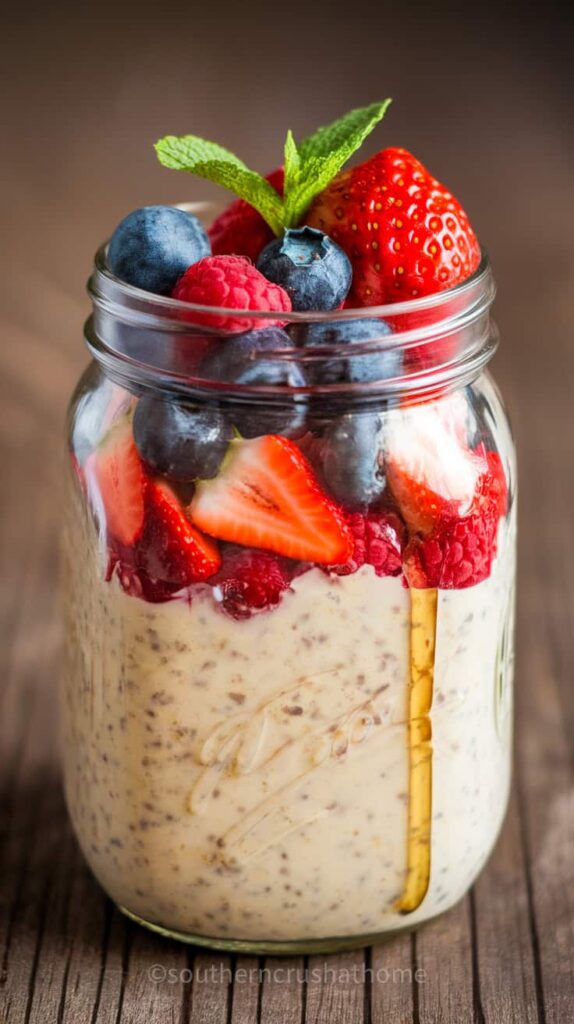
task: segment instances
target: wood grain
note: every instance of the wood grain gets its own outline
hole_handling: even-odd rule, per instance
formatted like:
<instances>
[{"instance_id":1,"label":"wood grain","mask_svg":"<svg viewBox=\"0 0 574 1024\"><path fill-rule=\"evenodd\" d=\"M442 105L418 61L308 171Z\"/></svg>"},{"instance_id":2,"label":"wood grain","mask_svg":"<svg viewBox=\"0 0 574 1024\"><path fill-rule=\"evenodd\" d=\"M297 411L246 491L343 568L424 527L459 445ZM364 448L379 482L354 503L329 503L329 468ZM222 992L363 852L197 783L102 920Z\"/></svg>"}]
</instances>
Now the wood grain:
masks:
<instances>
[{"instance_id":1,"label":"wood grain","mask_svg":"<svg viewBox=\"0 0 574 1024\"><path fill-rule=\"evenodd\" d=\"M0 1024L308 1024L567 1024L574 1019L574 699L574 515L572 383L574 379L574 266L569 226L574 220L570 110L564 72L571 53L570 26L548 5L523 5L519 19L500 9L494 21L486 2L455 18L416 4L373 11L372 5L308 4L303 46L300 21L284 16L271 28L262 2L133 14L115 4L112 22L102 4L88 22L82 6L64 1L48 9L32 3L11 10L3 22L4 65L8 86L0 94L8 153L3 156L0 357ZM214 195L211 188L157 169L150 143L165 131L197 131L220 138L256 166L269 167L288 123L300 134L348 108L395 89L398 96L380 145L399 141L416 150L462 197L491 252L500 289L496 313L504 340L494 368L510 406L518 442L521 485L515 776L509 813L494 854L469 896L449 914L417 933L348 956L262 959L197 952L145 933L113 910L85 866L66 821L58 763L55 694L59 667L60 623L57 602L60 455L65 402L86 359L80 329L88 308L83 291L93 251L117 219L135 205Z\"/></svg>"}]
</instances>

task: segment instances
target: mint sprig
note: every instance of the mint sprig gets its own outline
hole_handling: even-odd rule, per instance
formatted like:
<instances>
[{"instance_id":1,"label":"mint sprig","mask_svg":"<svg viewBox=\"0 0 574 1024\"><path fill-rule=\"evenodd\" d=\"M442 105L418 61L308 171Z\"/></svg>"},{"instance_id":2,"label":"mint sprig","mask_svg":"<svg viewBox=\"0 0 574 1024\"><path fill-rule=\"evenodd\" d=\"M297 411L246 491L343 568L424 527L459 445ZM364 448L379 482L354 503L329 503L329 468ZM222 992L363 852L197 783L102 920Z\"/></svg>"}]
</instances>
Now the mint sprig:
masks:
<instances>
[{"instance_id":1,"label":"mint sprig","mask_svg":"<svg viewBox=\"0 0 574 1024\"><path fill-rule=\"evenodd\" d=\"M282 202L276 191L262 176L248 168L237 156L215 143L209 142L193 135L183 137L167 136L156 143L155 148L160 162L168 168L187 171L214 182L232 191L255 207L261 214L276 234L282 233Z\"/></svg>"},{"instance_id":2,"label":"mint sprig","mask_svg":"<svg viewBox=\"0 0 574 1024\"><path fill-rule=\"evenodd\" d=\"M331 124L320 128L297 145L291 130L287 134L284 151L284 165L285 179L283 200L261 174L249 169L239 157L223 147L193 135L164 137L156 143L155 148L160 162L166 167L195 174L225 187L257 209L276 235L280 235L284 229L298 224L315 196L327 186L384 116L391 101L387 100L354 110Z\"/></svg>"}]
</instances>

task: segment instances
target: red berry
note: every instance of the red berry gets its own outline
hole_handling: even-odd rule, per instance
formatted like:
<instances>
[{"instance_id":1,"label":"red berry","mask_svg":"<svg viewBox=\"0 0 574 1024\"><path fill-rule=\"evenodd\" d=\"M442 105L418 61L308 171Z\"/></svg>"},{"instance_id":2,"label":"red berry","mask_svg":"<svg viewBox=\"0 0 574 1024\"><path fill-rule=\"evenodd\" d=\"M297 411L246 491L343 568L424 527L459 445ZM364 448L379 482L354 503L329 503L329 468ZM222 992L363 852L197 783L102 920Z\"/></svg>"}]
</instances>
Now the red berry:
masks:
<instances>
[{"instance_id":1,"label":"red berry","mask_svg":"<svg viewBox=\"0 0 574 1024\"><path fill-rule=\"evenodd\" d=\"M214 574L220 566L221 561L217 546L212 539L204 536L197 530L186 515L173 491L164 481L149 480L146 489L146 519L142 538L138 545L137 564L150 578L176 584L182 587L205 580Z\"/></svg>"},{"instance_id":2,"label":"red berry","mask_svg":"<svg viewBox=\"0 0 574 1024\"><path fill-rule=\"evenodd\" d=\"M248 203L242 199L236 199L215 219L208 231L213 253L215 255L233 254L246 257L255 262L262 248L274 238L272 230L260 214ZM279 194L283 195L284 175L283 168L278 168L267 176L267 180Z\"/></svg>"},{"instance_id":3,"label":"red berry","mask_svg":"<svg viewBox=\"0 0 574 1024\"><path fill-rule=\"evenodd\" d=\"M457 517L469 511L480 480L487 467L484 450L471 451L467 443L467 402L457 393L421 405L397 410L388 420L385 447L385 470L390 490L409 529L424 534L429 534L440 517L448 513Z\"/></svg>"},{"instance_id":4,"label":"red berry","mask_svg":"<svg viewBox=\"0 0 574 1024\"><path fill-rule=\"evenodd\" d=\"M261 611L277 605L283 593L290 585L290 576L286 561L269 552L244 549L235 549L225 555L222 567L210 581L216 590L215 596L221 600L222 608L235 619L249 618L253 611Z\"/></svg>"},{"instance_id":5,"label":"red berry","mask_svg":"<svg viewBox=\"0 0 574 1024\"><path fill-rule=\"evenodd\" d=\"M116 574L123 591L130 596L140 598L150 603L162 603L171 599L181 587L176 583L170 583L148 577L144 570L138 569L135 563L135 549L122 547L113 542L109 550L106 578L107 583Z\"/></svg>"},{"instance_id":6,"label":"red berry","mask_svg":"<svg viewBox=\"0 0 574 1024\"><path fill-rule=\"evenodd\" d=\"M205 537L190 522L171 488L163 481L147 479L145 486L145 523L141 537L132 545L124 544L115 537L110 539L107 580L115 573L125 593L156 603L167 600L176 592L196 582L204 581L216 572L221 563L217 546L211 538Z\"/></svg>"},{"instance_id":7,"label":"red berry","mask_svg":"<svg viewBox=\"0 0 574 1024\"><path fill-rule=\"evenodd\" d=\"M143 467L133 438L131 420L124 418L111 428L99 446L87 459L85 469L88 492L97 513L103 516L106 533L114 537L122 544L131 545L137 540L143 528L145 479Z\"/></svg>"},{"instance_id":8,"label":"red berry","mask_svg":"<svg viewBox=\"0 0 574 1024\"><path fill-rule=\"evenodd\" d=\"M228 453L217 478L201 481L197 486L190 508L191 517L200 529L218 538L250 547L266 549L289 558L323 564L346 562L352 552L352 537L341 510L320 489L310 465L295 443L279 435L266 435L249 440L237 439L231 442Z\"/></svg>"},{"instance_id":9,"label":"red berry","mask_svg":"<svg viewBox=\"0 0 574 1024\"><path fill-rule=\"evenodd\" d=\"M246 258L237 256L212 256L205 258L190 266L177 283L172 293L173 298L183 301L206 306L223 307L235 310L267 310L278 313L291 311L291 302L287 293L279 286L267 280ZM203 324L229 332L240 332L258 328L281 325L286 322L280 318L253 319L192 312L189 317L196 323Z\"/></svg>"},{"instance_id":10,"label":"red berry","mask_svg":"<svg viewBox=\"0 0 574 1024\"><path fill-rule=\"evenodd\" d=\"M490 575L493 560L495 556L499 520L507 508L507 487L500 456L490 451L486 456L488 468L479 479L472 505L468 514L459 517L447 510L438 520L432 532L428 537L414 536L410 540L405 553L405 574L410 585L417 588L436 587L445 589L469 587L482 581Z\"/></svg>"},{"instance_id":11,"label":"red berry","mask_svg":"<svg viewBox=\"0 0 574 1024\"><path fill-rule=\"evenodd\" d=\"M326 232L345 250L353 265L353 285L349 300L360 306L397 302L440 291L463 281L477 268L480 261L480 247L465 212L450 192L432 176L418 160L404 149L389 148L381 151L362 164L341 173L315 198L305 219L307 223Z\"/></svg>"},{"instance_id":12,"label":"red berry","mask_svg":"<svg viewBox=\"0 0 574 1024\"><path fill-rule=\"evenodd\" d=\"M414 538L408 545L405 556L405 573L410 585L417 588L427 588L458 589L471 586L484 580L489 576L496 549L495 537L497 520L492 517L472 514L458 519L445 519L427 539Z\"/></svg>"},{"instance_id":13,"label":"red berry","mask_svg":"<svg viewBox=\"0 0 574 1024\"><path fill-rule=\"evenodd\" d=\"M348 523L353 536L354 548L350 559L345 564L329 567L330 571L342 576L354 573L365 564L373 566L377 576L398 576L402 571L402 553L404 529L399 516L389 511L384 510L367 514L354 513L349 516Z\"/></svg>"}]
</instances>

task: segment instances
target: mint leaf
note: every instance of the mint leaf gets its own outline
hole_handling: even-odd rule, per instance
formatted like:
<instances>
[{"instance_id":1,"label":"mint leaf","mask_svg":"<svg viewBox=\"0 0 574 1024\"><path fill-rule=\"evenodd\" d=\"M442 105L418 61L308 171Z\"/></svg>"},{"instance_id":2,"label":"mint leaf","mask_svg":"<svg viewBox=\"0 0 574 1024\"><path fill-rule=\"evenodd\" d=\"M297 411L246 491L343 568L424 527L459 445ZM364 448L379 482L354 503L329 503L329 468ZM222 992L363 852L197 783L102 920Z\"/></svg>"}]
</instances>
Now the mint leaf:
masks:
<instances>
[{"instance_id":1,"label":"mint leaf","mask_svg":"<svg viewBox=\"0 0 574 1024\"><path fill-rule=\"evenodd\" d=\"M299 152L291 130L289 130L286 138L284 150L284 194L287 195L296 188L299 182L299 177L301 162Z\"/></svg>"},{"instance_id":2,"label":"mint leaf","mask_svg":"<svg viewBox=\"0 0 574 1024\"><path fill-rule=\"evenodd\" d=\"M391 98L362 108L354 109L328 126L321 127L315 132L300 143L299 148L300 157L303 164L312 157L332 157L336 152L340 154L341 161L340 168L358 148L384 116L391 102Z\"/></svg>"},{"instance_id":3,"label":"mint leaf","mask_svg":"<svg viewBox=\"0 0 574 1024\"><path fill-rule=\"evenodd\" d=\"M287 134L284 153L284 165L285 179L283 200L263 177L250 169L234 154L223 147L193 135L179 136L166 136L155 144L156 153L161 163L168 168L189 172L221 185L245 200L259 212L277 236L285 229L298 224L315 196L327 186L383 117L391 101L387 100L362 108L357 108L331 124L320 128L297 145L291 131Z\"/></svg>"},{"instance_id":4,"label":"mint leaf","mask_svg":"<svg viewBox=\"0 0 574 1024\"><path fill-rule=\"evenodd\" d=\"M275 190L262 176L248 168L236 155L216 144L193 135L181 136L167 136L155 143L155 149L161 163L171 169L187 171L214 182L230 190L253 206L263 216L275 234L280 234L283 226L283 203Z\"/></svg>"},{"instance_id":5,"label":"mint leaf","mask_svg":"<svg viewBox=\"0 0 574 1024\"><path fill-rule=\"evenodd\" d=\"M330 125L320 128L296 147L298 158L298 173L290 188L285 187L284 212L284 223L288 227L298 223L315 196L327 186L374 128L382 119L392 100L388 99L364 108L355 109Z\"/></svg>"}]
</instances>

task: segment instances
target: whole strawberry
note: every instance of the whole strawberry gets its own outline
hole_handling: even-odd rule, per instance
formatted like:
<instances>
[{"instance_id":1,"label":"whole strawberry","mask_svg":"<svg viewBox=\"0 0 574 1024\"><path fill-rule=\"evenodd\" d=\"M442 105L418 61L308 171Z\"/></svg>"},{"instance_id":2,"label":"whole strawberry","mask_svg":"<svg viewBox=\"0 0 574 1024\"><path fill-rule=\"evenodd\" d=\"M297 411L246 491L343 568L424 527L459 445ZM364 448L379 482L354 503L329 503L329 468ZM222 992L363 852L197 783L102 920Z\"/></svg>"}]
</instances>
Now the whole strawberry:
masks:
<instances>
[{"instance_id":1,"label":"whole strawberry","mask_svg":"<svg viewBox=\"0 0 574 1024\"><path fill-rule=\"evenodd\" d=\"M345 250L353 265L353 286L347 305L375 305L408 300L448 288L466 279L480 263L480 247L466 215L456 198L412 155L402 148L386 148L360 165L340 173L314 200L305 218L306 223L327 233Z\"/></svg>"},{"instance_id":2,"label":"whole strawberry","mask_svg":"<svg viewBox=\"0 0 574 1024\"><path fill-rule=\"evenodd\" d=\"M255 262L261 251L274 237L274 233L258 211L244 199L238 198L228 205L214 221L208 231L213 254L218 255L233 254L246 257ZM283 195L284 175L282 166L269 174L267 180L279 195Z\"/></svg>"}]
</instances>

